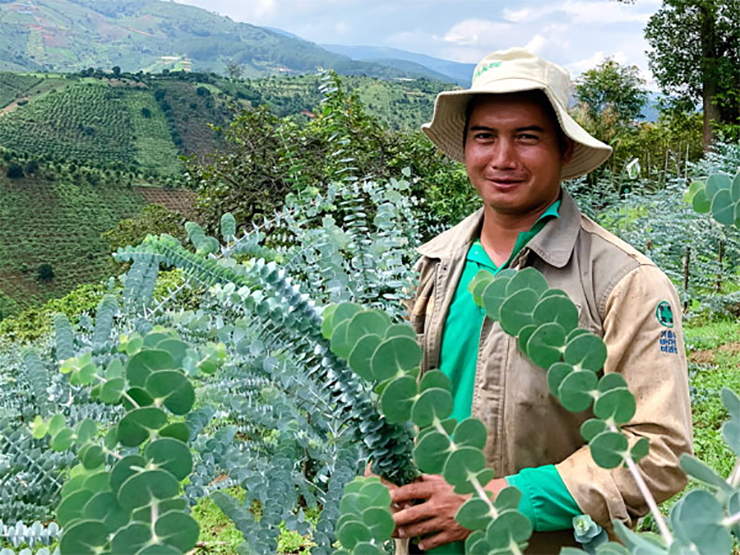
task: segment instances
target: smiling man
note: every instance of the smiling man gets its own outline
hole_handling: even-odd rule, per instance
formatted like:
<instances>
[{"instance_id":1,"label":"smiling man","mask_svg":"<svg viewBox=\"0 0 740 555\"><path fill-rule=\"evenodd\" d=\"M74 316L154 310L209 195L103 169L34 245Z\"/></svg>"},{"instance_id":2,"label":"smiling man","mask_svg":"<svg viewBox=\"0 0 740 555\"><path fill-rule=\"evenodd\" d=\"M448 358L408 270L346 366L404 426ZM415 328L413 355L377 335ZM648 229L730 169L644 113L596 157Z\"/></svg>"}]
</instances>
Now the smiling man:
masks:
<instances>
[{"instance_id":1,"label":"smiling man","mask_svg":"<svg viewBox=\"0 0 740 555\"><path fill-rule=\"evenodd\" d=\"M609 351L604 373L621 372L638 401L634 419L622 429L634 441L642 436L650 439L650 453L638 466L654 496L661 502L681 489L687 481L678 465L679 455L692 449L690 404L678 298L670 281L650 260L579 213L573 199L561 187L561 181L589 173L609 157L611 149L585 132L566 111L570 82L566 71L519 48L490 54L476 68L471 89L441 93L436 100L433 121L422 130L446 155L465 164L470 181L481 196L483 208L420 248L419 285L409 310L424 350L423 372L437 367L452 379L455 419L477 416L488 427L488 438L484 454L499 478L488 484L493 496L509 484L522 490L520 509L532 522L535 532L530 543L530 553L557 553L563 546L574 545L572 518L585 514L609 531L614 518L631 525L648 510L627 469L604 470L595 465L579 429L592 413L571 414L549 393L545 370L535 366L518 350L516 342L486 317L466 288L480 268L495 274L503 268L533 267L542 272L551 287L564 290L579 308L579 325L603 337ZM419 482L392 490L398 538L422 538L417 548L438 553L463 553L461 542L470 533L455 522L454 515L466 498L455 494L440 476L423 476ZM661 349L665 335L670 334L678 348Z\"/></svg>"}]
</instances>

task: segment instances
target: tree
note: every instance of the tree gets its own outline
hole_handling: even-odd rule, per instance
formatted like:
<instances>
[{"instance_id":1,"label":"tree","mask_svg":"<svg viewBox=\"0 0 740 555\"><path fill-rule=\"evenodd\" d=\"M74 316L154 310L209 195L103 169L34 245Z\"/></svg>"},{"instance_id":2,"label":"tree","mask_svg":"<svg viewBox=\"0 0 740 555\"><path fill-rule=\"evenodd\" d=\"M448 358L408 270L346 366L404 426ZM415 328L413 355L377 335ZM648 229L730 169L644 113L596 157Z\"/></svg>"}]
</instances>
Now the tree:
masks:
<instances>
[{"instance_id":1,"label":"tree","mask_svg":"<svg viewBox=\"0 0 740 555\"><path fill-rule=\"evenodd\" d=\"M607 59L595 68L585 71L575 82L575 93L578 100L584 103L590 117L597 118L606 110L612 110L619 126L628 126L635 120L642 117L641 110L648 100L648 94L644 88L645 82L639 75L639 70L637 66L623 66L614 60Z\"/></svg>"},{"instance_id":2,"label":"tree","mask_svg":"<svg viewBox=\"0 0 740 555\"><path fill-rule=\"evenodd\" d=\"M6 171L6 176L9 178L20 178L24 177L23 167L16 163L14 163L9 165Z\"/></svg>"},{"instance_id":3,"label":"tree","mask_svg":"<svg viewBox=\"0 0 740 555\"><path fill-rule=\"evenodd\" d=\"M43 263L38 266L37 271L37 278L42 281L51 281L55 276L52 265L47 263Z\"/></svg>"},{"instance_id":4,"label":"tree","mask_svg":"<svg viewBox=\"0 0 740 555\"><path fill-rule=\"evenodd\" d=\"M228 76L232 79L240 79L243 74L243 67L239 63L232 59L231 59L226 62L226 71Z\"/></svg>"},{"instance_id":5,"label":"tree","mask_svg":"<svg viewBox=\"0 0 740 555\"><path fill-rule=\"evenodd\" d=\"M703 139L705 151L714 139L717 129L722 128L731 135L740 136L740 47L740 0L664 0L662 8L651 17L645 29L645 36L653 50L648 53L651 70L665 94L673 94L695 105L701 101L704 115Z\"/></svg>"}]
</instances>

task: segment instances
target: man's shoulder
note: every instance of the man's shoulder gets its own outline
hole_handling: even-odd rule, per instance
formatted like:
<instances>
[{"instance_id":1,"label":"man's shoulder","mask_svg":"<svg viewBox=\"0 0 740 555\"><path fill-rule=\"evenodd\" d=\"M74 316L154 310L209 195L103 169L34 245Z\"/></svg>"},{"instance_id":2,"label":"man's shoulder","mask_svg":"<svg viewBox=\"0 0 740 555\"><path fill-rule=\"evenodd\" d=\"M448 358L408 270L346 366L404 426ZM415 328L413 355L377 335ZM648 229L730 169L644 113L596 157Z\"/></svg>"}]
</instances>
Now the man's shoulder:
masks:
<instances>
[{"instance_id":1,"label":"man's shoulder","mask_svg":"<svg viewBox=\"0 0 740 555\"><path fill-rule=\"evenodd\" d=\"M591 250L597 253L616 269L622 265L633 267L642 266L649 266L656 267L655 263L647 256L625 241L621 239L601 226L585 215L581 214L581 231L591 238L592 245Z\"/></svg>"}]
</instances>

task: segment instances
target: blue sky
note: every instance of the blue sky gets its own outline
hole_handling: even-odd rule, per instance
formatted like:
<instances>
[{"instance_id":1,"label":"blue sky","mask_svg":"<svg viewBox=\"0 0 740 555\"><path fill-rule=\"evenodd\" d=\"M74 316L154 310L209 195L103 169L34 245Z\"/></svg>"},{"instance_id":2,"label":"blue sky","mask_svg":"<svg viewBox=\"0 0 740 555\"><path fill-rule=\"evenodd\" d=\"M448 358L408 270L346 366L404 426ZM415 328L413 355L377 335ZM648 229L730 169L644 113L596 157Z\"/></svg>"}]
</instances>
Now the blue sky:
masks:
<instances>
[{"instance_id":1,"label":"blue sky","mask_svg":"<svg viewBox=\"0 0 740 555\"><path fill-rule=\"evenodd\" d=\"M610 56L620 63L637 65L653 90L645 52L649 48L643 37L643 29L649 17L660 8L661 0L637 0L631 6L608 0L265 0L176 0L181 3L198 6L230 17L236 21L279 28L318 43L393 47L455 61L476 63L490 51L519 45L567 67L573 76L593 67Z\"/></svg>"}]
</instances>

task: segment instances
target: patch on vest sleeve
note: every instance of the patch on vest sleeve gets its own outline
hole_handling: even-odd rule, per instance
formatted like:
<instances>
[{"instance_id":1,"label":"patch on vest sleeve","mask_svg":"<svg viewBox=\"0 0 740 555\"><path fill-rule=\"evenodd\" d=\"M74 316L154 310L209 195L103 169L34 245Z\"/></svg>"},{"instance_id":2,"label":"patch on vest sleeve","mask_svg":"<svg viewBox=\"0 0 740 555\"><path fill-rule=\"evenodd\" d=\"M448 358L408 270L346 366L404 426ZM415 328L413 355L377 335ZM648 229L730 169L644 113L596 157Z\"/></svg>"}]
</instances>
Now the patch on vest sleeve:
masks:
<instances>
[{"instance_id":1,"label":"patch on vest sleeve","mask_svg":"<svg viewBox=\"0 0 740 555\"><path fill-rule=\"evenodd\" d=\"M661 352L676 354L678 353L677 343L677 339L676 335L673 331L669 330L665 330L661 332L660 339L660 348Z\"/></svg>"},{"instance_id":2,"label":"patch on vest sleeve","mask_svg":"<svg viewBox=\"0 0 740 555\"><path fill-rule=\"evenodd\" d=\"M673 313L671 306L667 301L661 301L658 305L656 309L656 316L660 324L668 328L673 328L674 324Z\"/></svg>"}]
</instances>

